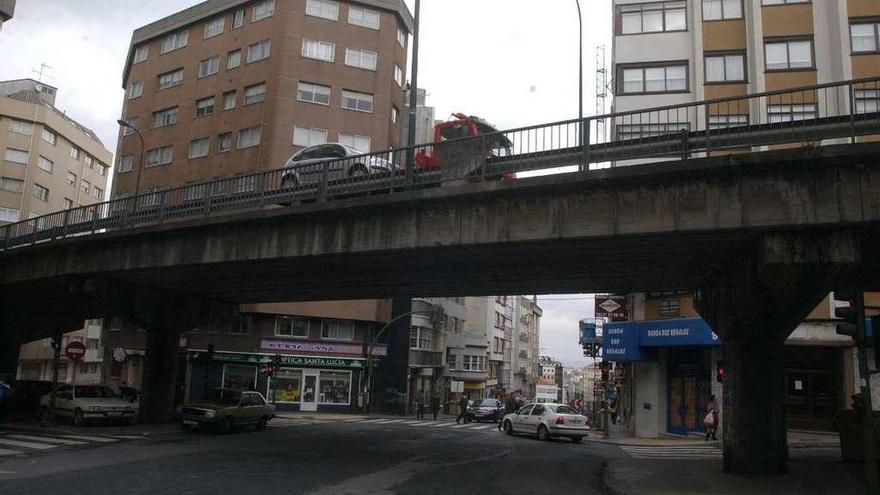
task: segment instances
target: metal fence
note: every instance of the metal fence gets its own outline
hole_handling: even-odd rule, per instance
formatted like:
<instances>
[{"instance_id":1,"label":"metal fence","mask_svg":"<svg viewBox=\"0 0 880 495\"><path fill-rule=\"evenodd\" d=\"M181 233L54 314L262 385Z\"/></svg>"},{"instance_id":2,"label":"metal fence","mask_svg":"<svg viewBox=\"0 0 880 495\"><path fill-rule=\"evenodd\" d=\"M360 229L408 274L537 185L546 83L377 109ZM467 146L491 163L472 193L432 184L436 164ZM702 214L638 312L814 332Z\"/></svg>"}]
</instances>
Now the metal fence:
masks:
<instances>
[{"instance_id":1,"label":"metal fence","mask_svg":"<svg viewBox=\"0 0 880 495\"><path fill-rule=\"evenodd\" d=\"M738 96L631 111L538 125L355 156L322 156L297 167L233 176L174 188L153 190L134 196L76 208L0 226L0 251L73 236L87 235L234 210L256 209L271 205L293 206L370 194L385 194L458 182L512 179L519 173L563 167L588 168L685 159L771 149L775 146L797 144L816 145L856 142L861 136L880 135L880 77ZM611 130L611 138L604 142L589 142L598 126Z\"/></svg>"}]
</instances>

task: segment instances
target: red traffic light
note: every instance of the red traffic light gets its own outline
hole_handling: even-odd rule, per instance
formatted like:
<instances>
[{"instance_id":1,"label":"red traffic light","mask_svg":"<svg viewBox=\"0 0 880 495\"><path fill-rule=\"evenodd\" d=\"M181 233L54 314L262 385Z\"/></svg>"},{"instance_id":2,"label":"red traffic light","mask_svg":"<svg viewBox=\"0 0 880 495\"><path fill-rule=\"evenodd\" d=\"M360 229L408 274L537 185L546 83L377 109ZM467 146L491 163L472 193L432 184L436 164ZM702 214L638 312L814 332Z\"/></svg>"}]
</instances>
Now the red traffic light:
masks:
<instances>
[{"instance_id":1,"label":"red traffic light","mask_svg":"<svg viewBox=\"0 0 880 495\"><path fill-rule=\"evenodd\" d=\"M274 372L274 364L272 363L267 363L266 368L266 375L270 377L273 376Z\"/></svg>"},{"instance_id":2,"label":"red traffic light","mask_svg":"<svg viewBox=\"0 0 880 495\"><path fill-rule=\"evenodd\" d=\"M724 368L724 363L720 361L716 362L716 379L718 383L723 383L724 373L725 373Z\"/></svg>"}]
</instances>

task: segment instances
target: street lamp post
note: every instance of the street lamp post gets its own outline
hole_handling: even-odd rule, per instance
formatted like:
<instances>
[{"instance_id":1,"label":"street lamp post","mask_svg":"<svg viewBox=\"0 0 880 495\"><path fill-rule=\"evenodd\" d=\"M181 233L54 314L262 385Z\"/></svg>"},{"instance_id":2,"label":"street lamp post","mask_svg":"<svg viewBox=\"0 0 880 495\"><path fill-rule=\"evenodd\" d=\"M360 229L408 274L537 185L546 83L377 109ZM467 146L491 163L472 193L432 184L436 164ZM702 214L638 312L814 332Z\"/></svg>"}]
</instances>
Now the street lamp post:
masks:
<instances>
[{"instance_id":1,"label":"street lamp post","mask_svg":"<svg viewBox=\"0 0 880 495\"><path fill-rule=\"evenodd\" d=\"M583 111L583 24L581 7L579 0L575 0L578 12L579 30L579 58L578 81L579 120L579 134L580 144L585 147L587 146L586 137L589 133L589 129L585 129L583 118L584 118ZM580 168L583 170L589 168L589 163L583 163Z\"/></svg>"},{"instance_id":2,"label":"street lamp post","mask_svg":"<svg viewBox=\"0 0 880 495\"><path fill-rule=\"evenodd\" d=\"M410 83L409 108L408 115L408 128L406 162L406 184L411 185L413 181L414 166L416 131L418 92L418 69L419 47L420 0L415 0L415 7L413 29L413 50Z\"/></svg>"},{"instance_id":3,"label":"street lamp post","mask_svg":"<svg viewBox=\"0 0 880 495\"><path fill-rule=\"evenodd\" d=\"M144 166L144 158L145 148L143 135L135 126L121 119L117 120L117 122L120 127L130 129L135 132L139 139L140 145L140 156L138 166L138 171L136 181L136 187L134 196L138 196L141 182L141 173Z\"/></svg>"}]
</instances>

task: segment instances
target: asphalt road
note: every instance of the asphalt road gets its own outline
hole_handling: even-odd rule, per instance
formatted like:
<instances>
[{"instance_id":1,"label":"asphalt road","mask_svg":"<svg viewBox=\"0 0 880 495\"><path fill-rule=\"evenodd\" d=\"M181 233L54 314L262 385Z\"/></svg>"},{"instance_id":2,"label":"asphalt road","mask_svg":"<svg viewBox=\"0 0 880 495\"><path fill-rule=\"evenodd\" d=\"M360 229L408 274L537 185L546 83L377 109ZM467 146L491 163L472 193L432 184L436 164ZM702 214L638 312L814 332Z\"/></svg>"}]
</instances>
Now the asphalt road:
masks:
<instances>
[{"instance_id":1,"label":"asphalt road","mask_svg":"<svg viewBox=\"0 0 880 495\"><path fill-rule=\"evenodd\" d=\"M476 493L485 494L560 493L601 494L601 475L606 446L591 443L573 444L566 440L539 442L533 438L503 435L490 425L461 428L403 423L328 422L277 420L264 432L245 431L224 436L202 433L173 432L142 438L121 436L118 428L106 432L111 441L100 442L56 436L81 443L0 457L0 494L30 495L125 494L313 494L318 495L375 494L420 494ZM0 435L1 448L17 448L15 442L44 442L38 431L16 440L12 431ZM89 428L89 435L100 437L101 429Z\"/></svg>"}]
</instances>

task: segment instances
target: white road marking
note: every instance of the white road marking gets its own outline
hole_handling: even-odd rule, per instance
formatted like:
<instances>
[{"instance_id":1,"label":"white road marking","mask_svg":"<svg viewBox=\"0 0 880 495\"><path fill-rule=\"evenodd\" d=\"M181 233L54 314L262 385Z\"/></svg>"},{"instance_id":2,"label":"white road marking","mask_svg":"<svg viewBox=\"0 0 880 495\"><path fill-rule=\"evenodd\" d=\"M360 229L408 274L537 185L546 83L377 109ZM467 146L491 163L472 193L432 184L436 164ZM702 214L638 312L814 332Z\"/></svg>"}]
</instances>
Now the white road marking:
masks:
<instances>
[{"instance_id":1,"label":"white road marking","mask_svg":"<svg viewBox=\"0 0 880 495\"><path fill-rule=\"evenodd\" d=\"M3 449L0 449L0 456L4 456L21 455L24 453L20 451L19 451Z\"/></svg>"},{"instance_id":2,"label":"white road marking","mask_svg":"<svg viewBox=\"0 0 880 495\"><path fill-rule=\"evenodd\" d=\"M8 435L7 438L11 438L15 439L42 442L54 444L69 445L83 445L87 442L47 437L34 436L28 435L15 435Z\"/></svg>"},{"instance_id":3,"label":"white road marking","mask_svg":"<svg viewBox=\"0 0 880 495\"><path fill-rule=\"evenodd\" d=\"M403 420L396 420L382 419L384 420L375 421L374 424L389 424L396 423L401 421Z\"/></svg>"},{"instance_id":4,"label":"white road marking","mask_svg":"<svg viewBox=\"0 0 880 495\"><path fill-rule=\"evenodd\" d=\"M347 419L342 422L346 422L344 423L352 422L361 422L365 420L365 418L354 418L352 419Z\"/></svg>"},{"instance_id":5,"label":"white road marking","mask_svg":"<svg viewBox=\"0 0 880 495\"><path fill-rule=\"evenodd\" d=\"M361 422L363 423L376 423L386 421L385 419L372 419L370 420L365 420Z\"/></svg>"},{"instance_id":6,"label":"white road marking","mask_svg":"<svg viewBox=\"0 0 880 495\"><path fill-rule=\"evenodd\" d=\"M491 425L481 425L477 426L474 426L468 429L473 430L483 430L491 428L496 428L497 430L497 426Z\"/></svg>"},{"instance_id":7,"label":"white road marking","mask_svg":"<svg viewBox=\"0 0 880 495\"><path fill-rule=\"evenodd\" d=\"M437 422L429 421L431 422L420 421L411 423L410 422L410 426L415 427L419 427L430 426L438 424Z\"/></svg>"},{"instance_id":8,"label":"white road marking","mask_svg":"<svg viewBox=\"0 0 880 495\"><path fill-rule=\"evenodd\" d=\"M120 439L131 440L143 439L144 437L145 436L135 435L110 435L114 438Z\"/></svg>"},{"instance_id":9,"label":"white road marking","mask_svg":"<svg viewBox=\"0 0 880 495\"><path fill-rule=\"evenodd\" d=\"M712 446L704 446L694 445L692 446L668 446L662 447L640 446L622 446L621 448L632 457L638 459L663 460L711 459L718 459L722 457L722 451Z\"/></svg>"},{"instance_id":10,"label":"white road marking","mask_svg":"<svg viewBox=\"0 0 880 495\"><path fill-rule=\"evenodd\" d=\"M473 427L473 425L469 423L466 423L462 424L458 424L450 427L455 428L469 428Z\"/></svg>"},{"instance_id":11,"label":"white road marking","mask_svg":"<svg viewBox=\"0 0 880 495\"><path fill-rule=\"evenodd\" d=\"M435 428L442 427L454 426L454 424L450 422L451 423L442 423L442 422L431 426Z\"/></svg>"},{"instance_id":12,"label":"white road marking","mask_svg":"<svg viewBox=\"0 0 880 495\"><path fill-rule=\"evenodd\" d=\"M118 441L117 439L113 438L82 435L69 435L58 435L64 438L69 438L77 440L82 440L91 441L99 443L109 443Z\"/></svg>"},{"instance_id":13,"label":"white road marking","mask_svg":"<svg viewBox=\"0 0 880 495\"><path fill-rule=\"evenodd\" d=\"M12 440L8 440L4 438L0 438L0 445L7 445L15 447L21 447L33 449L38 450L43 450L55 448L58 446L52 445L29 442L20 441Z\"/></svg>"}]
</instances>

